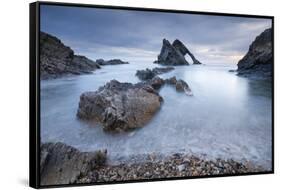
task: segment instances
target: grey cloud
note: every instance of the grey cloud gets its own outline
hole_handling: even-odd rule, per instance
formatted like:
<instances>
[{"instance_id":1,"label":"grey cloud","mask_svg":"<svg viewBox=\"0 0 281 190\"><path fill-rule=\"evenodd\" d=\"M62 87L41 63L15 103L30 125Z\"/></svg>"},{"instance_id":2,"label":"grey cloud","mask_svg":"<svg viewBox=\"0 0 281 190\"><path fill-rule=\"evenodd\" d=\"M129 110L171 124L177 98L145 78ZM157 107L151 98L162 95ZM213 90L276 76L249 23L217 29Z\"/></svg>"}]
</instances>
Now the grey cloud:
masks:
<instances>
[{"instance_id":1,"label":"grey cloud","mask_svg":"<svg viewBox=\"0 0 281 190\"><path fill-rule=\"evenodd\" d=\"M271 20L240 17L212 16L205 15L183 14L135 11L113 10L85 8L46 6L41 9L41 30L48 32L60 38L75 50L82 54L86 54L93 58L120 56L118 57L124 57L128 56L131 60L135 59L147 61L156 59L157 54L160 50L163 37L171 41L177 38L184 42L188 47L198 58L207 62L221 62L236 63L236 58L246 53L249 46L256 36L267 28L271 27Z\"/></svg>"}]
</instances>

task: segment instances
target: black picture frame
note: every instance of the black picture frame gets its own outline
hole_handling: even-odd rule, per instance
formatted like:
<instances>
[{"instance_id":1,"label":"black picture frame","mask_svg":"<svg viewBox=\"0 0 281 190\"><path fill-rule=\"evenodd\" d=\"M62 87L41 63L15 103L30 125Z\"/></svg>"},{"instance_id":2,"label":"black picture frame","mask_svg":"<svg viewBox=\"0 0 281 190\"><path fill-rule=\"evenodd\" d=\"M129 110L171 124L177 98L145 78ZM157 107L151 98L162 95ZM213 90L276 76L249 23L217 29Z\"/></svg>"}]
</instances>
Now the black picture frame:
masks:
<instances>
[{"instance_id":1,"label":"black picture frame","mask_svg":"<svg viewBox=\"0 0 281 190\"><path fill-rule=\"evenodd\" d=\"M235 176L270 174L274 174L274 16L255 15L226 13L193 11L181 10L160 9L152 8L131 7L87 4L67 3L40 1L40 2L29 3L29 16L30 14L29 23L30 54L29 77L29 122L30 123L29 130L29 185L34 188L70 187L75 186L84 186L91 185L112 184L127 183L142 182L159 181L201 178L226 177ZM239 17L254 18L262 18L271 19L272 23L273 64L272 65L272 123L272 171L248 173L216 175L208 176L181 177L177 177L156 179L151 179L127 181L90 183L78 184L51 185L43 186L40 185L40 113L40 66L39 68L40 60L40 34L39 36L40 28L40 5L50 5L74 7L100 8L105 9L129 10L138 11L179 13L189 14L208 15Z\"/></svg>"}]
</instances>

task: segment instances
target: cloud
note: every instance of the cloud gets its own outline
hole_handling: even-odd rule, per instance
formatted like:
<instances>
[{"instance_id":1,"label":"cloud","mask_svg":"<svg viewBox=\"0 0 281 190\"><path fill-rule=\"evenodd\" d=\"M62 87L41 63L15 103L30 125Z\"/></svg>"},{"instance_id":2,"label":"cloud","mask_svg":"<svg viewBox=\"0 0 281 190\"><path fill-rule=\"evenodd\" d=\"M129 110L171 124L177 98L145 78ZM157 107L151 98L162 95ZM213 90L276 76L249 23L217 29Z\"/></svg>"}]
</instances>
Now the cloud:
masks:
<instances>
[{"instance_id":1,"label":"cloud","mask_svg":"<svg viewBox=\"0 0 281 190\"><path fill-rule=\"evenodd\" d=\"M64 43L70 46L77 52L95 59L100 58L121 58L132 61L151 61L155 60L160 51L163 37L170 40L180 39L195 55L202 63L236 63L247 51L251 42L265 29L271 27L271 20L267 19L238 17L201 15L193 14L178 14L158 12L130 11L89 8L42 5L41 10L41 30L54 35L61 39Z\"/></svg>"}]
</instances>

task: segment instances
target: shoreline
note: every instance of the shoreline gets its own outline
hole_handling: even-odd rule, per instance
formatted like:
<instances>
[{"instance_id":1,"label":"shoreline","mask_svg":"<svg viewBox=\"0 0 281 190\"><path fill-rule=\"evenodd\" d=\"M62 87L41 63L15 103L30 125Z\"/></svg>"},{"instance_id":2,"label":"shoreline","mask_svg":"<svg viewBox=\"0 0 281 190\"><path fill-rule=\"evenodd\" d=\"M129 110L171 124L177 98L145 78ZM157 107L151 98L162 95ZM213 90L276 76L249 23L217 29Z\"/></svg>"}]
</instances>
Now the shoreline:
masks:
<instances>
[{"instance_id":1,"label":"shoreline","mask_svg":"<svg viewBox=\"0 0 281 190\"><path fill-rule=\"evenodd\" d=\"M87 174L81 174L75 183L89 183L100 182L123 181L137 180L154 179L166 178L183 177L189 177L219 175L226 175L237 174L254 173L261 172L270 171L249 161L244 162L238 161L231 159L224 160L219 158L211 160L200 158L196 156L183 154L184 153L176 153L166 157L156 157L159 155L151 154L147 154L147 159L141 162L125 162L118 164L106 164L99 167L86 173Z\"/></svg>"},{"instance_id":2,"label":"shoreline","mask_svg":"<svg viewBox=\"0 0 281 190\"><path fill-rule=\"evenodd\" d=\"M219 158L210 160L192 155L188 155L183 153L176 153L164 156L155 153L135 156L131 156L131 160L117 164L113 164L109 162L108 152L106 149L87 152L82 152L71 146L59 142L57 143L47 143L41 144L40 171L41 175L41 185L66 184L93 183L114 182L123 181L167 178L186 177L191 177L229 175L237 175L249 173L269 172L272 169L266 169L250 161L241 162L236 160L230 159L225 160ZM136 160L141 156L145 157L146 159L142 161Z\"/></svg>"}]
</instances>

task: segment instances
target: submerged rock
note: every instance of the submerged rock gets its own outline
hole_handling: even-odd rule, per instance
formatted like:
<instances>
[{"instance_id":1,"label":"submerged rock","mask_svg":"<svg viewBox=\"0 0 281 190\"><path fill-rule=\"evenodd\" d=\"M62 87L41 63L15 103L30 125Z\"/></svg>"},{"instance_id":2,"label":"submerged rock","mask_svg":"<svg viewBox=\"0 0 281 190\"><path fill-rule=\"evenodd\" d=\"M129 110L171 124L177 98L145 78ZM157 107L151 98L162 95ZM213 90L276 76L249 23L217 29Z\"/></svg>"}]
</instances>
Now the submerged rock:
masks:
<instances>
[{"instance_id":1,"label":"submerged rock","mask_svg":"<svg viewBox=\"0 0 281 190\"><path fill-rule=\"evenodd\" d=\"M155 77L147 82L156 90L160 89L165 83L165 82L166 81L161 78L157 76L155 76Z\"/></svg>"},{"instance_id":2,"label":"submerged rock","mask_svg":"<svg viewBox=\"0 0 281 190\"><path fill-rule=\"evenodd\" d=\"M165 79L165 81L168 85L169 84L175 85L177 82L177 80L175 76L167 79Z\"/></svg>"},{"instance_id":3,"label":"submerged rock","mask_svg":"<svg viewBox=\"0 0 281 190\"><path fill-rule=\"evenodd\" d=\"M169 72L175 69L174 68L174 67L169 66L171 67L166 67L160 68L162 67L156 67L152 69L153 70L147 68L146 70L137 70L136 75L139 79L143 80L147 80L151 79L157 75Z\"/></svg>"},{"instance_id":4,"label":"submerged rock","mask_svg":"<svg viewBox=\"0 0 281 190\"><path fill-rule=\"evenodd\" d=\"M187 96L193 96L193 94L190 88L186 82L184 80L180 79L177 80L175 76L170 78L166 79L165 80L157 76L152 79L147 81L147 83L151 85L155 90L159 90L163 85L168 84L166 85L171 85L175 87L176 91L180 92L184 92Z\"/></svg>"},{"instance_id":5,"label":"submerged rock","mask_svg":"<svg viewBox=\"0 0 281 190\"><path fill-rule=\"evenodd\" d=\"M186 92L184 93L188 96L193 96L193 94L190 88L187 83L183 80L181 79L177 80L175 76L167 79L165 79L165 83L171 85L175 86L175 89L179 92Z\"/></svg>"},{"instance_id":6,"label":"submerged rock","mask_svg":"<svg viewBox=\"0 0 281 190\"><path fill-rule=\"evenodd\" d=\"M185 92L186 95L191 96L193 95L191 91L191 90L186 82L180 79L179 81L178 79L175 85L177 91L181 92Z\"/></svg>"},{"instance_id":7,"label":"submerged rock","mask_svg":"<svg viewBox=\"0 0 281 190\"><path fill-rule=\"evenodd\" d=\"M171 45L170 42L168 40L164 39L163 38L163 43L160 54L158 55L158 59L153 63L157 63L165 65L189 65L188 61L186 60L184 56L187 54L190 56L193 61L193 64L201 64L195 57L180 40L176 39Z\"/></svg>"},{"instance_id":8,"label":"submerged rock","mask_svg":"<svg viewBox=\"0 0 281 190\"><path fill-rule=\"evenodd\" d=\"M155 73L151 70L147 68L148 69L142 70L137 70L136 75L141 80L147 80L151 79L156 76L156 73Z\"/></svg>"},{"instance_id":9,"label":"submerged rock","mask_svg":"<svg viewBox=\"0 0 281 190\"><path fill-rule=\"evenodd\" d=\"M81 176L86 174L90 172L90 171L94 171L101 166L105 164L107 151L103 150L94 152L82 152L72 147L62 143L46 143L41 145L41 151L40 172L41 176L40 179L41 185L49 185L70 184L75 183L79 180Z\"/></svg>"},{"instance_id":10,"label":"submerged rock","mask_svg":"<svg viewBox=\"0 0 281 190\"><path fill-rule=\"evenodd\" d=\"M102 59L97 59L96 62L100 65L114 65L125 64L129 64L129 62L125 62L119 59L114 59L106 61Z\"/></svg>"},{"instance_id":11,"label":"submerged rock","mask_svg":"<svg viewBox=\"0 0 281 190\"><path fill-rule=\"evenodd\" d=\"M84 119L89 120L93 119L101 123L105 131L113 131L117 132L124 131L141 127L149 121L159 109L161 105L162 97L156 92L152 86L146 83L139 83L135 84L127 83L122 83L115 80L112 80L104 86L100 88L94 92L86 92L81 95L77 115L80 119Z\"/></svg>"},{"instance_id":12,"label":"submerged rock","mask_svg":"<svg viewBox=\"0 0 281 190\"><path fill-rule=\"evenodd\" d=\"M272 28L268 28L270 29L267 29L258 36L256 38L252 44L251 44L247 53L238 63L238 75L248 76L250 77L254 76L259 77L263 77L267 78L272 76L273 59L272 48Z\"/></svg>"},{"instance_id":13,"label":"submerged rock","mask_svg":"<svg viewBox=\"0 0 281 190\"><path fill-rule=\"evenodd\" d=\"M85 57L86 56L75 55L73 50L69 47L65 46L59 39L49 34L40 31L40 75L41 79L55 78L67 75L75 75L86 74L90 73L95 70L101 67L95 62Z\"/></svg>"}]
</instances>

